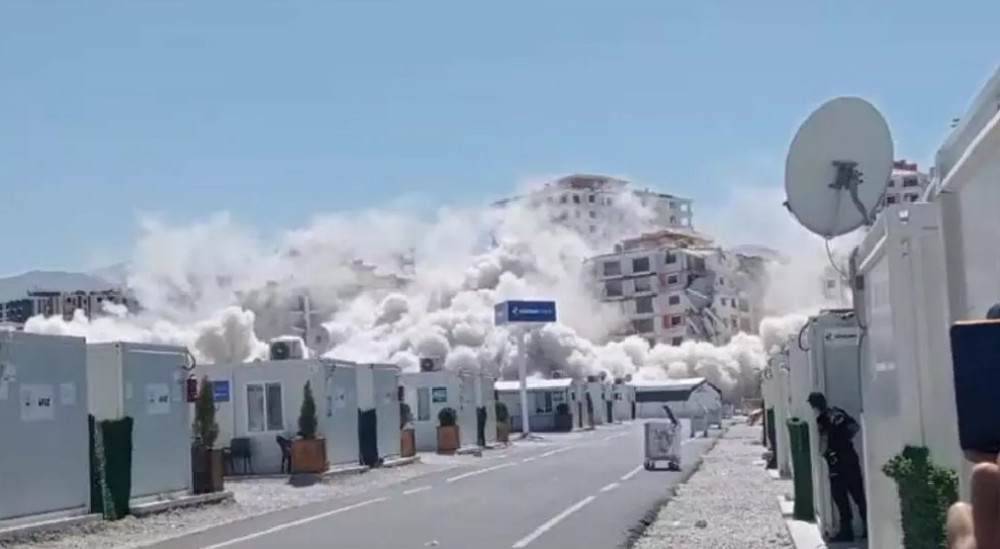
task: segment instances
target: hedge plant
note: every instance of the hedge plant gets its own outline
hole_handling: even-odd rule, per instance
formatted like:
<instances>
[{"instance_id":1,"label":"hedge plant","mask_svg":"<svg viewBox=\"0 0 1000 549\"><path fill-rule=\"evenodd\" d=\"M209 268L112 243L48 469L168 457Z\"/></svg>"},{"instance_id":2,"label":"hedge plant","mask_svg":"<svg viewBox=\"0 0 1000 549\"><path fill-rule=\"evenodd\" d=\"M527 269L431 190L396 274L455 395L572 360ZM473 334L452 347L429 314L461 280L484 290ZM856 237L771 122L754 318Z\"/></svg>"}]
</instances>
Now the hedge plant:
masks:
<instances>
[{"instance_id":1,"label":"hedge plant","mask_svg":"<svg viewBox=\"0 0 1000 549\"><path fill-rule=\"evenodd\" d=\"M454 409L449 407L445 407L440 410L438 414L438 419L440 427L448 427L455 426L457 421L457 415Z\"/></svg>"},{"instance_id":2,"label":"hedge plant","mask_svg":"<svg viewBox=\"0 0 1000 549\"><path fill-rule=\"evenodd\" d=\"M903 545L905 549L947 549L946 538L946 517L949 507L958 500L958 474L953 470L933 464L929 458L929 450L925 447L906 446L901 452L887 462L882 469L883 473L896 482L900 505L903 536Z\"/></svg>"}]
</instances>

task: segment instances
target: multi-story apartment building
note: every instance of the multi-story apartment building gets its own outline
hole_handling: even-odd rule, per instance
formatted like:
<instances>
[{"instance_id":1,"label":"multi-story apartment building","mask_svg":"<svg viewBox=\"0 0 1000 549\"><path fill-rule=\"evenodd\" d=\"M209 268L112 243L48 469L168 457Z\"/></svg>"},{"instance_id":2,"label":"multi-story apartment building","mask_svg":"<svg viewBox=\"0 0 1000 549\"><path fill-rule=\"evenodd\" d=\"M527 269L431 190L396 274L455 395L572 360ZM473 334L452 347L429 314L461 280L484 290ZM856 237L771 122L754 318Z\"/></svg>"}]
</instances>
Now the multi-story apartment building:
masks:
<instances>
[{"instance_id":1,"label":"multi-story apartment building","mask_svg":"<svg viewBox=\"0 0 1000 549\"><path fill-rule=\"evenodd\" d=\"M71 319L76 310L80 310L90 318L104 314L106 305L124 305L128 311L135 312L140 308L135 298L118 289L108 289L110 290L61 292L40 290L28 292L26 297L0 303L0 322L19 326L34 316L61 316L67 320Z\"/></svg>"},{"instance_id":2,"label":"multi-story apartment building","mask_svg":"<svg viewBox=\"0 0 1000 549\"><path fill-rule=\"evenodd\" d=\"M882 201L882 206L900 203L917 202L930 182L930 177L926 174L918 171L917 163L910 163L905 160L896 160L894 164L891 177Z\"/></svg>"},{"instance_id":3,"label":"multi-story apartment building","mask_svg":"<svg viewBox=\"0 0 1000 549\"><path fill-rule=\"evenodd\" d=\"M763 284L758 280L763 274L756 261L741 254L728 253L714 246L710 239L688 230L666 229L623 241L614 247L614 252L590 258L589 265L600 300L619 303L625 323L613 336L639 335L653 344L660 343L678 345L688 339L722 343L728 341L737 331L754 332L757 326Z\"/></svg>"},{"instance_id":4,"label":"multi-story apartment building","mask_svg":"<svg viewBox=\"0 0 1000 549\"><path fill-rule=\"evenodd\" d=\"M502 207L514 204L526 204L530 207L546 209L553 220L571 228L593 243L600 244L655 228L693 228L692 200L647 189L636 188L628 181L601 175L574 174L557 179L530 193L496 202L493 206Z\"/></svg>"}]
</instances>

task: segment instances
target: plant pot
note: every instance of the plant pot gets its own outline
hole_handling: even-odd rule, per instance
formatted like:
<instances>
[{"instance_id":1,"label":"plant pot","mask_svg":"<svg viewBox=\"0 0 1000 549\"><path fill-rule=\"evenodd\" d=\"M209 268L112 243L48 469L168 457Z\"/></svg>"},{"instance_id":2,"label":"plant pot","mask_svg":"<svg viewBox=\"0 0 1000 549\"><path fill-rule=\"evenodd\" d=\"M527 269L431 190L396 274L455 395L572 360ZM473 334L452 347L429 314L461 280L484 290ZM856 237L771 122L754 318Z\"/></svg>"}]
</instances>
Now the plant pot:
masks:
<instances>
[{"instance_id":1,"label":"plant pot","mask_svg":"<svg viewBox=\"0 0 1000 549\"><path fill-rule=\"evenodd\" d=\"M503 421L505 422L497 422L497 442L505 444L509 443L510 427L509 422Z\"/></svg>"},{"instance_id":2,"label":"plant pot","mask_svg":"<svg viewBox=\"0 0 1000 549\"><path fill-rule=\"evenodd\" d=\"M569 414L556 414L554 417L554 426L557 431L572 431L573 427L573 417Z\"/></svg>"},{"instance_id":3,"label":"plant pot","mask_svg":"<svg viewBox=\"0 0 1000 549\"><path fill-rule=\"evenodd\" d=\"M324 438L315 438L311 439L297 438L292 441L291 464L292 473L312 473L316 474L323 473L329 468L329 464L327 460L326 443Z\"/></svg>"},{"instance_id":4,"label":"plant pot","mask_svg":"<svg viewBox=\"0 0 1000 549\"><path fill-rule=\"evenodd\" d=\"M415 430L411 428L412 429L401 429L401 444L400 446L401 450L400 455L404 458L411 457L416 455L415 442Z\"/></svg>"},{"instance_id":5,"label":"plant pot","mask_svg":"<svg viewBox=\"0 0 1000 549\"><path fill-rule=\"evenodd\" d=\"M456 452L459 448L459 429L457 425L449 426L437 426L437 433L438 453L445 454L451 454Z\"/></svg>"},{"instance_id":6,"label":"plant pot","mask_svg":"<svg viewBox=\"0 0 1000 549\"><path fill-rule=\"evenodd\" d=\"M216 493L224 490L224 471L223 452L218 449L212 449L201 447L193 447L192 452L192 489L195 494Z\"/></svg>"}]
</instances>

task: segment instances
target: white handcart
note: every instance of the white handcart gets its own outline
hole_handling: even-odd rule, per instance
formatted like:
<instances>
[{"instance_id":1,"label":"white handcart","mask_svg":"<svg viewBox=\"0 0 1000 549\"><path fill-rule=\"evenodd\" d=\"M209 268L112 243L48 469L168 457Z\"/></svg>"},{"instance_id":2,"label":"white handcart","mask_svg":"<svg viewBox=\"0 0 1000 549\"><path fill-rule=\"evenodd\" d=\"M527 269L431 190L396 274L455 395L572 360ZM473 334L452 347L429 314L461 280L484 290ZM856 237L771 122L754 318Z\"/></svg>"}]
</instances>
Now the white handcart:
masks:
<instances>
[{"instance_id":1,"label":"white handcart","mask_svg":"<svg viewBox=\"0 0 1000 549\"><path fill-rule=\"evenodd\" d=\"M680 425L665 421L648 421L644 427L644 469L649 470L656 470L656 462L667 462L667 471L679 471L681 467L681 446Z\"/></svg>"}]
</instances>

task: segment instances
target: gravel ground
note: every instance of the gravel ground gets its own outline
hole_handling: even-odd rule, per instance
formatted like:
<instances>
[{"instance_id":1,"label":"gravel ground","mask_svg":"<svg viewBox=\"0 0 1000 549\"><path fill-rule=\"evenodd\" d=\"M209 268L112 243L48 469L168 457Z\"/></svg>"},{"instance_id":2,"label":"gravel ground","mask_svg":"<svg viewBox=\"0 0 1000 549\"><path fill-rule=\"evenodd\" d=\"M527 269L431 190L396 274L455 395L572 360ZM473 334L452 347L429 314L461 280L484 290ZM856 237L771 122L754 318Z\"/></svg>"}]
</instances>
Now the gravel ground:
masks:
<instances>
[{"instance_id":1,"label":"gravel ground","mask_svg":"<svg viewBox=\"0 0 1000 549\"><path fill-rule=\"evenodd\" d=\"M332 479L327 482L303 488L290 487L286 480L278 479L235 481L227 483L226 489L234 494L235 502L174 511L138 519L131 516L116 522L104 522L85 528L54 534L45 534L19 542L0 542L0 549L131 549L238 520L314 502L353 495L423 475L475 462L478 458L467 456L439 456L429 455L419 463L402 467L378 470Z\"/></svg>"},{"instance_id":2,"label":"gravel ground","mask_svg":"<svg viewBox=\"0 0 1000 549\"><path fill-rule=\"evenodd\" d=\"M700 470L678 489L676 496L660 510L658 516L634 545L634 549L753 549L783 547L794 547L789 536L777 502L778 488L774 485L763 466L758 464L762 451L760 444L760 428L739 424L733 426L706 456Z\"/></svg>"}]
</instances>

